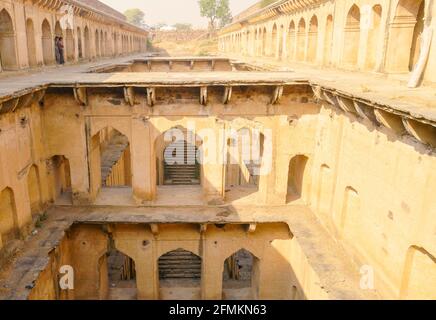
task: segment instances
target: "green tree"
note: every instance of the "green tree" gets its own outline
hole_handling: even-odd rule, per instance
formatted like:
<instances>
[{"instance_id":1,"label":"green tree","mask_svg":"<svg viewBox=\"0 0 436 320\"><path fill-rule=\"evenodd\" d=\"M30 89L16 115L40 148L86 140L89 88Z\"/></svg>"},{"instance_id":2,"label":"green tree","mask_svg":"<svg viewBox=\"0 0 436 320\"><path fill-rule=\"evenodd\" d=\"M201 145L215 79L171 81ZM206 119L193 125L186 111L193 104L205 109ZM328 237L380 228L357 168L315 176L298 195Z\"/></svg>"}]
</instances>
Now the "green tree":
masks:
<instances>
[{"instance_id":1,"label":"green tree","mask_svg":"<svg viewBox=\"0 0 436 320\"><path fill-rule=\"evenodd\" d=\"M201 16L209 19L209 25L211 29L215 29L218 21L221 27L231 21L231 14L229 6L229 0L199 0L200 12Z\"/></svg>"},{"instance_id":2,"label":"green tree","mask_svg":"<svg viewBox=\"0 0 436 320\"><path fill-rule=\"evenodd\" d=\"M128 22L140 27L143 27L144 25L144 21L145 15L143 11L137 8L133 8L125 11L124 14L125 15Z\"/></svg>"}]
</instances>

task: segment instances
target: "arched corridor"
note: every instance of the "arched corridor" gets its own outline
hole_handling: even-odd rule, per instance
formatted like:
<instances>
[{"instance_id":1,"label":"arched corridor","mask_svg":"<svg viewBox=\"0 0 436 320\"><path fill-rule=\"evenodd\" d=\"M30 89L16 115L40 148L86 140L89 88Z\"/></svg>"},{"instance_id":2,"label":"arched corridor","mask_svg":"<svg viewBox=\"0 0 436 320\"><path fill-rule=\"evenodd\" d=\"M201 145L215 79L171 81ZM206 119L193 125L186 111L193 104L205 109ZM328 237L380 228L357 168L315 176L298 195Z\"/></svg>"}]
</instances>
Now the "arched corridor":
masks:
<instances>
[{"instance_id":1,"label":"arched corridor","mask_svg":"<svg viewBox=\"0 0 436 320\"><path fill-rule=\"evenodd\" d=\"M400 0L396 9L394 18L389 28L389 37L387 57L386 68L388 72L409 72L413 67L419 54L420 48L420 38L423 28L423 21L425 6L425 0Z\"/></svg>"},{"instance_id":2,"label":"arched corridor","mask_svg":"<svg viewBox=\"0 0 436 320\"><path fill-rule=\"evenodd\" d=\"M308 37L308 44L307 61L313 63L316 61L317 50L318 40L318 20L316 16L313 16L310 21Z\"/></svg>"},{"instance_id":3,"label":"arched corridor","mask_svg":"<svg viewBox=\"0 0 436 320\"><path fill-rule=\"evenodd\" d=\"M14 70L18 67L17 63L16 48L16 37L15 33L12 19L6 9L2 9L0 13L0 64L1 70Z\"/></svg>"},{"instance_id":4,"label":"arched corridor","mask_svg":"<svg viewBox=\"0 0 436 320\"><path fill-rule=\"evenodd\" d=\"M367 49L366 60L366 64L365 69L371 71L375 70L380 47L381 41L383 35L381 31L381 25L382 7L379 5L375 5L377 6L372 7L371 13L372 17L372 26L368 32Z\"/></svg>"},{"instance_id":5,"label":"arched corridor","mask_svg":"<svg viewBox=\"0 0 436 320\"><path fill-rule=\"evenodd\" d=\"M297 40L297 53L296 57L297 61L304 61L306 52L306 26L305 19L301 18L298 25Z\"/></svg>"},{"instance_id":6,"label":"arched corridor","mask_svg":"<svg viewBox=\"0 0 436 320\"><path fill-rule=\"evenodd\" d=\"M53 64L55 60L54 51L54 38L52 37L51 28L49 22L45 19L42 24L42 42L43 56L43 60L45 65L49 65Z\"/></svg>"},{"instance_id":7,"label":"arched corridor","mask_svg":"<svg viewBox=\"0 0 436 320\"><path fill-rule=\"evenodd\" d=\"M223 300L254 300L257 298L259 289L259 259L250 252L244 249L241 249L226 259L223 268Z\"/></svg>"},{"instance_id":8,"label":"arched corridor","mask_svg":"<svg viewBox=\"0 0 436 320\"><path fill-rule=\"evenodd\" d=\"M346 21L344 32L343 57L343 62L348 66L356 66L358 61L360 46L360 10L358 6L354 5L350 8L347 16Z\"/></svg>"},{"instance_id":9,"label":"arched corridor","mask_svg":"<svg viewBox=\"0 0 436 320\"><path fill-rule=\"evenodd\" d=\"M35 32L33 20L29 19L27 19L26 24L26 32L27 46L27 50L29 62L29 67L36 67L37 65L36 49L35 36Z\"/></svg>"},{"instance_id":10,"label":"arched corridor","mask_svg":"<svg viewBox=\"0 0 436 320\"><path fill-rule=\"evenodd\" d=\"M50 158L50 172L49 172L51 188L52 199L58 204L63 204L72 205L72 192L71 177L70 164L68 159L65 156L57 155Z\"/></svg>"},{"instance_id":11,"label":"arched corridor","mask_svg":"<svg viewBox=\"0 0 436 320\"><path fill-rule=\"evenodd\" d=\"M99 276L100 276L99 283L99 292L100 300L137 300L136 270L135 263L133 259L112 247L109 251L100 258L98 262Z\"/></svg>"},{"instance_id":12,"label":"arched corridor","mask_svg":"<svg viewBox=\"0 0 436 320\"><path fill-rule=\"evenodd\" d=\"M294 60L295 58L296 38L296 30L294 21L291 21L288 32L288 57L290 60Z\"/></svg>"},{"instance_id":13,"label":"arched corridor","mask_svg":"<svg viewBox=\"0 0 436 320\"><path fill-rule=\"evenodd\" d=\"M329 65L332 63L332 59L333 39L333 16L329 14L326 20L326 26L324 42L324 57L323 55L324 61L324 65Z\"/></svg>"}]
</instances>

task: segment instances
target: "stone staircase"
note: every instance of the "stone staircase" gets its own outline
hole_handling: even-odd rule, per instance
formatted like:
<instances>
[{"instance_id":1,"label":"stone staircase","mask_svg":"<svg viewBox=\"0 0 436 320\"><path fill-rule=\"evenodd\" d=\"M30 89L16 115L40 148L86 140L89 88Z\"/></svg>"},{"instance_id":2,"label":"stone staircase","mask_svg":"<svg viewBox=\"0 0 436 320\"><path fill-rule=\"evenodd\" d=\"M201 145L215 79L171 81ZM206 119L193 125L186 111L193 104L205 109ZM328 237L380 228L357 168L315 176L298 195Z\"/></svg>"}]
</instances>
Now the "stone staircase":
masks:
<instances>
[{"instance_id":1,"label":"stone staircase","mask_svg":"<svg viewBox=\"0 0 436 320\"><path fill-rule=\"evenodd\" d=\"M197 164L196 157L197 148L192 146L188 146L187 142L183 140L179 140L170 145L170 149L168 147L164 155L166 160L173 160L177 155L176 164L164 162L164 185L196 185L200 184L199 175L199 165ZM170 154L175 150L184 150L183 155L177 154Z\"/></svg>"},{"instance_id":2,"label":"stone staircase","mask_svg":"<svg viewBox=\"0 0 436 320\"><path fill-rule=\"evenodd\" d=\"M106 186L106 182L108 178L111 173L114 166L119 160L123 154L127 147L129 147L129 142L126 136L121 135L117 135L111 139L107 145L102 153L101 158L101 172L102 186Z\"/></svg>"},{"instance_id":3,"label":"stone staircase","mask_svg":"<svg viewBox=\"0 0 436 320\"><path fill-rule=\"evenodd\" d=\"M160 279L201 279L201 259L192 253L184 250L179 249L175 251L170 252L159 258L159 275Z\"/></svg>"}]
</instances>

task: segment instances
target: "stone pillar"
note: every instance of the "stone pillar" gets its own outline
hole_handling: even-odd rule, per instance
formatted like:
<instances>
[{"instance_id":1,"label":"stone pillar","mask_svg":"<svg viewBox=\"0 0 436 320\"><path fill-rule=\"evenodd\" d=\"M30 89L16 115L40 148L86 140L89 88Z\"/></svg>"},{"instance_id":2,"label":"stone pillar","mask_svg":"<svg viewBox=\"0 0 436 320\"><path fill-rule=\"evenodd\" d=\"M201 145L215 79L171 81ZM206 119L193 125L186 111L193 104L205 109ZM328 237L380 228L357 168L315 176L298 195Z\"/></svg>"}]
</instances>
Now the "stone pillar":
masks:
<instances>
[{"instance_id":1,"label":"stone pillar","mask_svg":"<svg viewBox=\"0 0 436 320\"><path fill-rule=\"evenodd\" d=\"M151 201L154 199L156 191L156 182L155 155L153 135L151 133L151 125L143 116L138 116L132 120L132 139L131 143L132 171L133 175L132 180L133 195L137 202L140 203L144 201Z\"/></svg>"}]
</instances>

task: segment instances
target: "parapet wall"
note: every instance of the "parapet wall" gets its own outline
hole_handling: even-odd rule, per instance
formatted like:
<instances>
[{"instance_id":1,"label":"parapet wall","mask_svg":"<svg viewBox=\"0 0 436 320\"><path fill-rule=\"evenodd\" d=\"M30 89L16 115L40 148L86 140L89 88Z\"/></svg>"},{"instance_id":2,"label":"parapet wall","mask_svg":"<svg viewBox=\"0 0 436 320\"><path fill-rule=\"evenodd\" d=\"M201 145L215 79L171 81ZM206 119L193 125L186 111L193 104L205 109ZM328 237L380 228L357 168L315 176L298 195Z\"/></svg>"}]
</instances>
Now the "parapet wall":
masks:
<instances>
[{"instance_id":1,"label":"parapet wall","mask_svg":"<svg viewBox=\"0 0 436 320\"><path fill-rule=\"evenodd\" d=\"M414 1L404 0L354 0L336 1L314 0L307 1L295 0L285 0L244 17L222 29L220 33L219 48L221 52L251 57L265 57L282 61L284 65L290 65L295 62L299 62L315 66L333 67L340 69L382 73L388 74L395 78L408 81L412 77L418 79L430 84L436 82L436 40L435 25L436 5L431 1L418 0Z\"/></svg>"}]
</instances>

